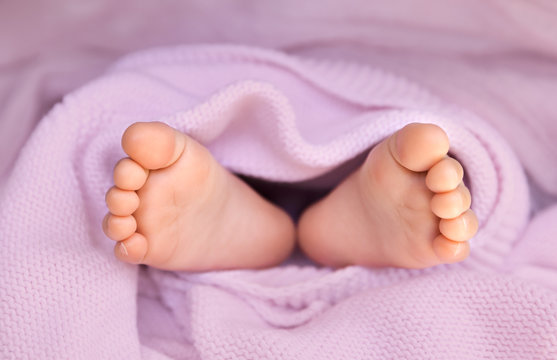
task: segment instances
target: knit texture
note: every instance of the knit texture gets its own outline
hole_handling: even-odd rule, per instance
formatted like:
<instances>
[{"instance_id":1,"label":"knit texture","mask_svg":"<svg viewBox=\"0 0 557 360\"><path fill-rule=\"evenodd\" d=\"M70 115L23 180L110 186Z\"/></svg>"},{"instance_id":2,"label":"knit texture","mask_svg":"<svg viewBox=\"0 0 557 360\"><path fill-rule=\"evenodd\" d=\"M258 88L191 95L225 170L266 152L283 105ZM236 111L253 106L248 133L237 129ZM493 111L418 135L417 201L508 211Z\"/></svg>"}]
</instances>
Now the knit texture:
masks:
<instances>
[{"instance_id":1,"label":"knit texture","mask_svg":"<svg viewBox=\"0 0 557 360\"><path fill-rule=\"evenodd\" d=\"M376 358L411 359L555 359L557 355L557 299L553 255L557 249L557 209L549 209L528 226L529 200L526 179L510 148L494 130L477 116L445 103L414 84L383 71L347 63L310 60L259 49L227 46L199 46L154 50L133 55L118 63L107 75L68 96L43 119L19 157L0 200L0 238L6 239L1 256L0 332L1 358L144 359L186 358L229 359L342 359ZM436 123L446 131L451 141L451 152L465 167L480 225L469 259L460 264L423 270L345 268L338 270L320 268L299 259L273 269L257 271L225 271L199 274L166 272L119 263L112 256L113 243L105 238L99 226L105 213L104 193L111 185L111 168L121 156L120 139L123 130L135 121L163 121L191 135L209 148L217 160L232 171L269 181L294 182L310 180L335 170L409 122Z\"/></svg>"}]
</instances>

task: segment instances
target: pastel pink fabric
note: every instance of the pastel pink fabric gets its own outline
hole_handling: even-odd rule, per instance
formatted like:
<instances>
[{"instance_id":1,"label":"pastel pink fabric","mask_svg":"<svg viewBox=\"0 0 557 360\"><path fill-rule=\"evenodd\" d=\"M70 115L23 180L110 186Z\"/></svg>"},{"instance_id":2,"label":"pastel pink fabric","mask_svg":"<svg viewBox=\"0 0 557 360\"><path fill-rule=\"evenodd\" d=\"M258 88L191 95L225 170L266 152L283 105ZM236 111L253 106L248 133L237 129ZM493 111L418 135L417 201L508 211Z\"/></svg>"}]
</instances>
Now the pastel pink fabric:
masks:
<instances>
[{"instance_id":1,"label":"pastel pink fabric","mask_svg":"<svg viewBox=\"0 0 557 360\"><path fill-rule=\"evenodd\" d=\"M158 12L170 18L145 25L159 40L122 38L78 33L66 43L67 52L53 51L34 64L35 76L18 71L31 51L24 43L12 45L13 58L3 53L14 72L4 72L4 95L23 74L30 77L11 98L5 97L1 136L9 149L23 149L3 158L5 176L0 199L0 320L0 358L63 359L241 359L352 359L357 358L436 359L557 359L557 217L556 110L550 100L556 84L554 58L555 8L549 3L460 3L455 8L438 1L434 19L429 8L372 7L355 1L353 6L320 6L318 10L250 2L212 14L205 2L187 2L192 13L180 18L176 9ZM320 268L298 257L277 268L259 271L227 271L196 274L160 271L118 263L111 255L112 243L103 236L99 225L105 210L104 193L111 184L111 167L123 154L118 144L122 131L134 121L165 121L205 143L220 162L235 172L273 181L305 182L305 186L330 187L346 172L341 166L408 122L430 122L444 127L452 142L451 152L465 165L481 227L473 242L472 256L465 263L418 271L350 267L338 270ZM68 95L34 129L38 113L61 94L94 75L113 58L99 48L74 45L105 40L119 50L178 41L180 36L160 34L194 25L179 21L199 14L231 30L224 35L210 34L201 26L182 41L217 40L281 48L294 55L253 47L218 45L179 46L141 52L123 59L98 79ZM126 10L115 5L73 12L73 18L102 14L113 16ZM254 39L234 26L255 13L262 19L252 25L261 38ZM67 73L45 83L45 74L64 68ZM503 32L509 21L523 26ZM477 14L485 14L489 22L474 21ZM37 82L47 86L44 94L37 93ZM310 180L327 173L324 184ZM354 20L364 18L367 26L356 27ZM19 17L32 17L29 11L21 11ZM22 127L15 131L19 113Z\"/></svg>"}]
</instances>

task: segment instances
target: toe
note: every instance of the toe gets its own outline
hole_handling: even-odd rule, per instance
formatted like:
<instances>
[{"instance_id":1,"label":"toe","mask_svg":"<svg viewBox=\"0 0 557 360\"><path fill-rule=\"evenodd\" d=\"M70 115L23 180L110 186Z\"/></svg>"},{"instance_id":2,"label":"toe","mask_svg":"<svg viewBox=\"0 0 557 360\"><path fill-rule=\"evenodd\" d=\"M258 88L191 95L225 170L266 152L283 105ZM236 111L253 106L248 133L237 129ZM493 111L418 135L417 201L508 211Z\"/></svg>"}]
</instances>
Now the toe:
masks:
<instances>
[{"instance_id":1,"label":"toe","mask_svg":"<svg viewBox=\"0 0 557 360\"><path fill-rule=\"evenodd\" d=\"M131 215L138 208L139 204L139 197L135 191L123 190L117 187L112 187L106 194L105 200L108 208L110 212L114 215L120 216L124 216Z\"/></svg>"},{"instance_id":2,"label":"toe","mask_svg":"<svg viewBox=\"0 0 557 360\"><path fill-rule=\"evenodd\" d=\"M131 159L127 158L122 158L116 165L113 172L113 176L115 185L119 188L125 190L137 190L141 188L145 183L149 172L136 162Z\"/></svg>"},{"instance_id":3,"label":"toe","mask_svg":"<svg viewBox=\"0 0 557 360\"><path fill-rule=\"evenodd\" d=\"M467 258L470 252L470 247L468 242L458 242L447 239L444 235L439 235L434 239L433 244L433 249L440 261L447 264L461 261Z\"/></svg>"},{"instance_id":4,"label":"toe","mask_svg":"<svg viewBox=\"0 0 557 360\"><path fill-rule=\"evenodd\" d=\"M469 191L465 185L462 182L456 189L445 193L436 194L432 197L430 205L433 213L438 217L444 219L451 219L455 218L471 207L471 196Z\"/></svg>"},{"instance_id":5,"label":"toe","mask_svg":"<svg viewBox=\"0 0 557 360\"><path fill-rule=\"evenodd\" d=\"M147 252L148 248L148 244L146 238L142 235L138 233L133 233L131 236L119 242L115 245L114 252L115 256L120 260L128 263L137 264L142 262Z\"/></svg>"},{"instance_id":6,"label":"toe","mask_svg":"<svg viewBox=\"0 0 557 360\"><path fill-rule=\"evenodd\" d=\"M111 214L107 214L103 221L103 229L107 237L113 240L118 241L125 239L136 231L137 225L135 218L132 216L116 216Z\"/></svg>"},{"instance_id":7,"label":"toe","mask_svg":"<svg viewBox=\"0 0 557 360\"><path fill-rule=\"evenodd\" d=\"M164 123L156 122L138 122L127 128L122 137L122 147L127 154L134 160L145 168L153 170L167 167L177 160L185 148L185 135L177 131Z\"/></svg>"},{"instance_id":8,"label":"toe","mask_svg":"<svg viewBox=\"0 0 557 360\"><path fill-rule=\"evenodd\" d=\"M426 185L431 191L436 193L447 192L456 189L462 181L464 172L461 164L456 160L450 157L446 157L431 168L428 172L426 178Z\"/></svg>"},{"instance_id":9,"label":"toe","mask_svg":"<svg viewBox=\"0 0 557 360\"><path fill-rule=\"evenodd\" d=\"M439 229L442 234L447 238L451 240L460 242L468 240L474 236L478 229L478 222L477 218L472 210L468 210L456 218L452 219L442 219L439 224Z\"/></svg>"},{"instance_id":10,"label":"toe","mask_svg":"<svg viewBox=\"0 0 557 360\"><path fill-rule=\"evenodd\" d=\"M392 155L399 164L412 171L419 172L427 171L435 164L445 157L449 149L449 141L445 132L438 126L431 124L426 124L414 123L406 126L394 134L389 140L389 148Z\"/></svg>"}]
</instances>

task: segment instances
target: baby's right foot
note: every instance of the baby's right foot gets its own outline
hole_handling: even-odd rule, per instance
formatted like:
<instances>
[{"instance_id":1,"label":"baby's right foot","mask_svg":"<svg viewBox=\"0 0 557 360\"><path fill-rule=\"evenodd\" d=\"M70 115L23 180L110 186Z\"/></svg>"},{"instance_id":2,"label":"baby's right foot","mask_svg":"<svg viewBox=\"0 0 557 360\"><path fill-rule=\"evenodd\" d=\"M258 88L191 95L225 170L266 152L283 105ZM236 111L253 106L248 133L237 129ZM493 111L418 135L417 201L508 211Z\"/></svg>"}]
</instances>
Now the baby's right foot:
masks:
<instances>
[{"instance_id":1,"label":"baby's right foot","mask_svg":"<svg viewBox=\"0 0 557 360\"><path fill-rule=\"evenodd\" d=\"M294 246L295 234L293 222L286 213L265 200L239 179L220 166L213 158L206 148L184 134L162 123L136 123L128 128L122 137L122 148L131 157L122 159L114 169L115 186L107 192L106 199L110 213L104 218L103 229L108 237L119 242L115 247L115 255L125 262L140 263L167 270L197 271L240 268L258 268L276 265L288 257Z\"/></svg>"}]
</instances>

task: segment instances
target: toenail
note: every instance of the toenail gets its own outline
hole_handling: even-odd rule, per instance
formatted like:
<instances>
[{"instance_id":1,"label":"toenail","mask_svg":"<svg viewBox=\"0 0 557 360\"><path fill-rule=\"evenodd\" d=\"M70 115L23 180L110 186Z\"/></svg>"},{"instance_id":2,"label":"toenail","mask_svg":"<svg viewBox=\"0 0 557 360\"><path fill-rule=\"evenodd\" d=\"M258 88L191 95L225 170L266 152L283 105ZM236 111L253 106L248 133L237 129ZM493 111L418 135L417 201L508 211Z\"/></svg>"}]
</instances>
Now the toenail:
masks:
<instances>
[{"instance_id":1,"label":"toenail","mask_svg":"<svg viewBox=\"0 0 557 360\"><path fill-rule=\"evenodd\" d=\"M128 252L126 247L124 243L122 242L120 242L119 246L119 250L122 255L124 256L128 256Z\"/></svg>"},{"instance_id":2,"label":"toenail","mask_svg":"<svg viewBox=\"0 0 557 360\"><path fill-rule=\"evenodd\" d=\"M452 172L453 176L454 177L452 179L453 183L458 183L460 180L460 175L458 169L454 167L451 167Z\"/></svg>"},{"instance_id":3,"label":"toenail","mask_svg":"<svg viewBox=\"0 0 557 360\"><path fill-rule=\"evenodd\" d=\"M451 254L452 257L457 257L465 248L468 244L465 242L455 242L457 243L453 245L453 248ZM450 239L449 241L451 241Z\"/></svg>"},{"instance_id":4,"label":"toenail","mask_svg":"<svg viewBox=\"0 0 557 360\"><path fill-rule=\"evenodd\" d=\"M462 216L462 223L464 233L465 231L466 233L470 226L470 222L467 216Z\"/></svg>"},{"instance_id":5,"label":"toenail","mask_svg":"<svg viewBox=\"0 0 557 360\"><path fill-rule=\"evenodd\" d=\"M465 208L466 203L465 202L465 195L463 194L461 194L460 199L460 205L458 209L456 210L460 213L458 215L462 214L462 213Z\"/></svg>"}]
</instances>

